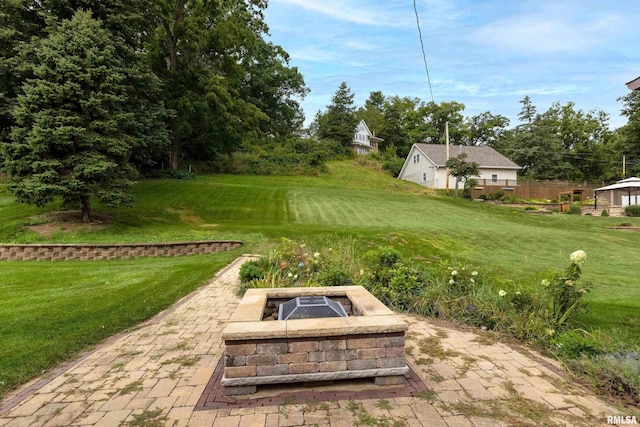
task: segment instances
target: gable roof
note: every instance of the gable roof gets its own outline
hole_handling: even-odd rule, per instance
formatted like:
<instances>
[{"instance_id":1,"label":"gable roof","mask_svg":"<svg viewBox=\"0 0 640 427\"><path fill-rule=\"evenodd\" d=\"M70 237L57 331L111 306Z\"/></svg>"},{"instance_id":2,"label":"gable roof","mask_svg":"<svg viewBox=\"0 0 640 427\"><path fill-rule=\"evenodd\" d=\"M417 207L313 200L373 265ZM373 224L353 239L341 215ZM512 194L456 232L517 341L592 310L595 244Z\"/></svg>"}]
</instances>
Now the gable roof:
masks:
<instances>
[{"instance_id":1,"label":"gable roof","mask_svg":"<svg viewBox=\"0 0 640 427\"><path fill-rule=\"evenodd\" d=\"M471 162L475 162L482 168L522 169L521 167L492 148L487 146L473 146L451 145L449 148L450 157L456 157L461 153L467 153L466 161ZM444 167L446 162L446 145L442 144L428 144L418 143L413 145L419 150L437 167Z\"/></svg>"},{"instance_id":2,"label":"gable roof","mask_svg":"<svg viewBox=\"0 0 640 427\"><path fill-rule=\"evenodd\" d=\"M373 134L370 130L363 118L358 124L355 128L360 129L361 125L363 125L363 129L368 135L372 136Z\"/></svg>"},{"instance_id":3,"label":"gable roof","mask_svg":"<svg viewBox=\"0 0 640 427\"><path fill-rule=\"evenodd\" d=\"M635 79L627 83L626 82L627 87L631 90L639 90L640 88L640 77L639 77Z\"/></svg>"},{"instance_id":4,"label":"gable roof","mask_svg":"<svg viewBox=\"0 0 640 427\"><path fill-rule=\"evenodd\" d=\"M384 139L378 137L373 134L370 130L364 119L362 119L355 128L359 131L361 127L361 125L363 125L363 129L368 136L369 136L371 140L374 140L380 142L384 141ZM358 141L353 141L352 144L357 142Z\"/></svg>"}]
</instances>

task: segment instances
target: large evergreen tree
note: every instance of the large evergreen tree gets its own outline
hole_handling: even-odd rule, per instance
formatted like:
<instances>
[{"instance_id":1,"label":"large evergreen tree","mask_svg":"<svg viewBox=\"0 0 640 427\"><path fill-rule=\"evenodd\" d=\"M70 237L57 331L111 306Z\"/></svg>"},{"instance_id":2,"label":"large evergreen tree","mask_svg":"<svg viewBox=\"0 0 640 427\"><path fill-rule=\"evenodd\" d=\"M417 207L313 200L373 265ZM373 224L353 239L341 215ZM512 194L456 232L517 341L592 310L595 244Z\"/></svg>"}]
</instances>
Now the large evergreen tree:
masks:
<instances>
[{"instance_id":1,"label":"large evergreen tree","mask_svg":"<svg viewBox=\"0 0 640 427\"><path fill-rule=\"evenodd\" d=\"M353 140L356 125L356 121L354 101L354 95L351 91L346 82L343 81L332 98L331 103L327 108L326 112L317 116L317 131L319 139L329 139L339 142L345 149L349 149Z\"/></svg>"},{"instance_id":2,"label":"large evergreen tree","mask_svg":"<svg viewBox=\"0 0 640 427\"><path fill-rule=\"evenodd\" d=\"M78 11L70 21L65 21L46 38L37 41L33 49L32 77L24 83L12 114L16 123L11 132L11 142L2 144L11 181L9 188L15 195L17 201L41 206L60 196L66 208L81 207L84 220L90 219L91 211L90 198L95 195L108 206L129 205L134 201L130 191L137 173L129 162L133 149L143 143L145 136L135 132L141 130L128 102L128 77L136 74L118 54L111 34L102 27L100 21L94 20L89 12Z\"/></svg>"}]
</instances>

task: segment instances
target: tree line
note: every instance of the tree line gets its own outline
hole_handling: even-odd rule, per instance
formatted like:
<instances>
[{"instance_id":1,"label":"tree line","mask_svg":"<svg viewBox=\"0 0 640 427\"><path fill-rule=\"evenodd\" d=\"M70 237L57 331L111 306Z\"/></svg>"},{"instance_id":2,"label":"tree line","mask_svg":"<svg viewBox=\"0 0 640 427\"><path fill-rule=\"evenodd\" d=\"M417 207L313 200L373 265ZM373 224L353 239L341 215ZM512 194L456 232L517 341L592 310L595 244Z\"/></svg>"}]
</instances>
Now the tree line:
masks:
<instances>
[{"instance_id":1,"label":"tree line","mask_svg":"<svg viewBox=\"0 0 640 427\"><path fill-rule=\"evenodd\" d=\"M622 113L628 120L627 125L615 130L609 129L609 115L600 110L585 112L576 108L573 102L562 105L556 102L547 111L539 113L528 95L520 101L522 107L516 124L512 126L507 117L487 111L473 116L464 116L465 105L456 101L436 103L423 101L415 97L386 96L380 91L372 91L363 106L358 108L353 104L354 96L346 82L342 82L325 110L317 112L309 132L319 139L333 139L341 142L346 149L350 146L353 136L353 128L363 118L372 132L385 140L381 145L381 151L390 150L403 160L414 143L445 144L445 127L448 122L450 143L460 145L486 145L492 147L522 167L521 176L532 179L550 179L599 182L622 179L623 157L626 163L626 176L640 174L640 91L633 92L619 99L623 106ZM391 174L398 173L403 163L391 161L392 156L384 156L389 161Z\"/></svg>"},{"instance_id":2,"label":"tree line","mask_svg":"<svg viewBox=\"0 0 640 427\"><path fill-rule=\"evenodd\" d=\"M184 159L210 160L265 138L289 138L301 128L304 117L298 101L309 91L300 72L289 64L289 56L283 48L268 41L268 28L263 21L267 0L5 0L0 3L0 134L2 145L2 164L12 180L9 187L19 201L42 205L60 196L68 207L81 205L85 218L90 215L90 196L97 196L109 206L127 205L133 202L129 191L138 172L155 168L178 169Z\"/></svg>"},{"instance_id":3,"label":"tree line","mask_svg":"<svg viewBox=\"0 0 640 427\"><path fill-rule=\"evenodd\" d=\"M351 145L355 127L362 118L384 142L381 147L388 169L397 173L413 142L444 143L444 127L448 122L451 144L489 145L521 165L526 178L602 181L620 178L622 157L626 155L628 174L640 174L640 96L636 91L621 99L628 124L615 131L608 129L608 115L600 111L581 112L572 103L555 105L540 114L528 97L523 98L518 123L513 127L505 116L488 112L469 117L464 115L464 104L455 101L436 103L413 97L386 96L380 91L371 92L363 107L355 108L353 94L344 81L325 110L318 113L309 129L303 129L304 115L299 102L309 91L299 70L289 64L289 56L283 48L268 41L269 30L264 21L267 0L5 0L0 3L0 167L11 177L8 187L19 202L43 205L61 197L64 207L80 207L86 220L90 217L92 196L109 206L131 205L131 188L141 172L178 171L185 162L207 164L214 171L242 173L303 173L321 168L324 161L333 156L352 156Z\"/></svg>"}]
</instances>

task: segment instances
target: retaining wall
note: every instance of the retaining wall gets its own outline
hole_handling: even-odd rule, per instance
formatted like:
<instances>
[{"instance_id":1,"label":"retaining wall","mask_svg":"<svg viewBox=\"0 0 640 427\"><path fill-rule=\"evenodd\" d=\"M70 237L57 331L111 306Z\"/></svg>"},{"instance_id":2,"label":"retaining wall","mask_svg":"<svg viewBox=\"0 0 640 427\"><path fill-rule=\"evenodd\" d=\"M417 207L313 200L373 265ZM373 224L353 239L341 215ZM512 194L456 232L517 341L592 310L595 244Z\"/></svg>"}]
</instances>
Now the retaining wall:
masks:
<instances>
[{"instance_id":1,"label":"retaining wall","mask_svg":"<svg viewBox=\"0 0 640 427\"><path fill-rule=\"evenodd\" d=\"M242 241L199 241L193 242L156 243L146 244L10 244L0 244L0 261L52 260L93 260L124 259L140 257L153 257L164 256L169 257L213 253L230 250L242 246Z\"/></svg>"}]
</instances>

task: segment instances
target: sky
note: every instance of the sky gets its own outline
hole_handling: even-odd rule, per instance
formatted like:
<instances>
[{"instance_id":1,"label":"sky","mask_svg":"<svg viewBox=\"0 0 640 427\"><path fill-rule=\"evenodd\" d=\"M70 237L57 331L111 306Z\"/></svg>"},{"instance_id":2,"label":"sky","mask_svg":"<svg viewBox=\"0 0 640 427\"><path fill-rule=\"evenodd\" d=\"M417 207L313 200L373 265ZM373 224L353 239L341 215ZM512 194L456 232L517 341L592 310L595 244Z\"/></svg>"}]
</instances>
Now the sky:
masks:
<instances>
[{"instance_id":1,"label":"sky","mask_svg":"<svg viewBox=\"0 0 640 427\"><path fill-rule=\"evenodd\" d=\"M430 91L422 53L413 0L270 0L265 16L272 42L283 47L290 55L290 66L297 67L311 91L302 102L307 126L319 110L325 110L341 82L345 81L355 96L355 107L363 106L371 91L381 91L385 96L416 97L426 102L433 100L437 103L455 101L465 104L464 116L472 116L488 111L506 116L513 126L517 125L522 99L528 95L540 114L554 103L575 103L575 108L587 112L597 108L609 114L611 129L627 123L620 113L623 104L616 99L629 93L626 83L640 76L640 9L636 0L416 0L431 85Z\"/></svg>"}]
</instances>

